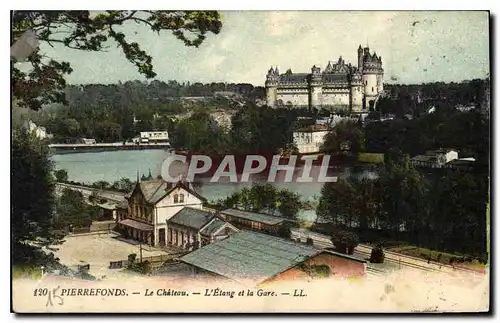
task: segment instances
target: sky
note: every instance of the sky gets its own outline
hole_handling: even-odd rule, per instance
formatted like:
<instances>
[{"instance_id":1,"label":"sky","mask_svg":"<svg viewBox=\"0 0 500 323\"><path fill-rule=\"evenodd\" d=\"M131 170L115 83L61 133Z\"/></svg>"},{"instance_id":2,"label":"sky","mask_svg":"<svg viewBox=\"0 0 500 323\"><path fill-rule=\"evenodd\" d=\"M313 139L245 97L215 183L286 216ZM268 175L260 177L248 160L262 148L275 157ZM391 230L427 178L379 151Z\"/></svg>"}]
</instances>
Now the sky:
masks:
<instances>
[{"instance_id":1,"label":"sky","mask_svg":"<svg viewBox=\"0 0 500 323\"><path fill-rule=\"evenodd\" d=\"M131 23L124 26L123 30L129 39L136 42L153 57L154 68L158 80L176 80L180 82L221 82L250 83L256 86L264 85L266 74L271 66L278 66L281 73L290 68L293 72L310 72L312 65L318 65L324 69L330 60L336 62L341 55L346 62L357 66L357 47L369 45L370 51L382 56L385 82L412 84L440 81L447 82L483 78L489 75L489 18L487 12L473 11L463 12L443 11L388 11L231 11L222 13L223 27L218 35L210 34L199 48L187 47L168 32L158 34L151 31L146 27ZM113 83L145 79L113 44L107 52L84 52L42 44L41 49L50 57L71 62L74 72L66 78L70 84L101 83Z\"/></svg>"}]
</instances>

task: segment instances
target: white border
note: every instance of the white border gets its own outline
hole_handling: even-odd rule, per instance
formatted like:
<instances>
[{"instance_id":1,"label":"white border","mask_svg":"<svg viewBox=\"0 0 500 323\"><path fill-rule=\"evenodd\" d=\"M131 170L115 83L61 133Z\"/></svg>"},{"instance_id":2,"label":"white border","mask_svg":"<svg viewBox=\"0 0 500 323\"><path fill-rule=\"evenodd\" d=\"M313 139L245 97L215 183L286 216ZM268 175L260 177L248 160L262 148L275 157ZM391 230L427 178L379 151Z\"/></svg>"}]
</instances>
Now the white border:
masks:
<instances>
[{"instance_id":1,"label":"white border","mask_svg":"<svg viewBox=\"0 0 500 323\"><path fill-rule=\"evenodd\" d=\"M86 0L84 7L94 10L101 10L119 7L130 9L135 9L138 5L143 9L188 9L237 10L484 10L488 9L492 10L492 14L498 13L498 1L470 0L439 1L433 0L422 0L410 2L381 0L373 1L337 1L327 0L284 2L258 0L254 0L245 4L239 1L216 0L208 1L179 1L172 2L153 0L134 2L130 1L126 3L123 1L107 2L92 0ZM6 49L1 72L7 82L1 87L4 103L2 110L5 114L0 120L2 124L1 128L2 148L2 165L5 170L4 181L7 181L7 168L10 174L10 140L6 139L10 137L10 89L6 86L11 83L6 78L10 73L9 60ZM21 0L14 3L17 10L28 10L34 7L38 9L78 9L84 2L56 1L42 1L35 2ZM3 8L2 13L4 27L1 34L3 44L10 43L10 15L7 8ZM3 214L5 218L10 212L10 191L4 183L1 187L1 204L4 210ZM2 276L5 282L4 286L10 290L10 270L5 260L2 269ZM4 246L10 246L10 228L6 225L2 225ZM5 291L2 298L4 306L3 316L10 311L10 296ZM197 320L215 319L220 320L226 317L196 317ZM284 317L285 320L303 320L311 317ZM492 93L495 99L498 92L497 80L493 80L495 87ZM324 317L323 320L344 320L349 318L335 317ZM170 321L179 319L176 317L157 317L157 319ZM256 317L263 321L280 319L278 317ZM123 320L125 317L109 317L108 320ZM71 320L79 321L86 318L82 317L71 317ZM8 7L11 2L3 1L2 7ZM491 196L491 200L499 200L496 194ZM4 260L8 258L8 253L4 251ZM498 41L497 34L494 34L494 41ZM8 319L13 320L15 316L9 315ZM492 74L496 75L497 70L496 66ZM453 317L454 320L461 320L461 317ZM239 318L233 317L227 317L231 320ZM46 316L46 320L51 319L50 315ZM498 221L495 221L495 227L496 231ZM496 138L492 138L493 142L497 142ZM28 320L40 319L33 317ZM385 317L378 318L385 321ZM497 152L500 147L495 147Z\"/></svg>"}]
</instances>

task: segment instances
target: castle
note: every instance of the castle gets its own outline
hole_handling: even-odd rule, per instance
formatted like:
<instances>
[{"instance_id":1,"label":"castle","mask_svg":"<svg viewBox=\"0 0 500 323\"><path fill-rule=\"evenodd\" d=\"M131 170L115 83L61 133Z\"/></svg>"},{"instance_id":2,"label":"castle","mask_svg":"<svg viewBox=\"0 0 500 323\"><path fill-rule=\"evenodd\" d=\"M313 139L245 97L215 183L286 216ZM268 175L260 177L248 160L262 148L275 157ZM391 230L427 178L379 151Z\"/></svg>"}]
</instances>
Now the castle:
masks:
<instances>
[{"instance_id":1,"label":"castle","mask_svg":"<svg viewBox=\"0 0 500 323\"><path fill-rule=\"evenodd\" d=\"M267 105L271 107L290 105L295 107L325 108L335 112L342 111L353 113L367 113L370 106L383 90L383 77L382 58L375 53L371 54L368 47L363 48L360 44L358 51L358 67L345 63L341 55L335 65L330 61L323 73L318 66L313 66L310 73L294 73L289 69L285 74L280 74L278 68L271 68L268 72L265 84Z\"/></svg>"}]
</instances>

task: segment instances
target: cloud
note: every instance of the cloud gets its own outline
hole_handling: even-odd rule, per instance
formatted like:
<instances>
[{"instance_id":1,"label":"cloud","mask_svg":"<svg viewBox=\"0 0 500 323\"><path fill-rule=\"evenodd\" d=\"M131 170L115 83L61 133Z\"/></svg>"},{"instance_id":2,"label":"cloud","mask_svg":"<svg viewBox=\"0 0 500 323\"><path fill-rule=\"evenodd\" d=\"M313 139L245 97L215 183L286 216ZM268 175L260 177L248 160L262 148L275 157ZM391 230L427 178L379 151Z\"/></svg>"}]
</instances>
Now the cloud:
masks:
<instances>
[{"instance_id":1,"label":"cloud","mask_svg":"<svg viewBox=\"0 0 500 323\"><path fill-rule=\"evenodd\" d=\"M329 60L336 61L340 55L349 63L357 65L357 47L369 43L370 49L383 57L386 81L396 77L400 82L413 83L436 81L457 81L485 76L489 69L489 35L488 16L486 12L401 12L277 11L232 11L223 13L223 28L218 35L208 35L204 43L198 48L186 47L167 32L159 36L145 28L124 26L125 32L145 50L153 56L153 61L160 80L167 80L212 82L213 81L244 82L263 85L268 67L278 65L281 71L291 68L295 72L309 72L314 63L324 68ZM46 46L47 52L72 63L75 71L68 79L71 83L112 82L142 79L136 70L113 45L109 53L92 53L63 50L55 52Z\"/></svg>"}]
</instances>

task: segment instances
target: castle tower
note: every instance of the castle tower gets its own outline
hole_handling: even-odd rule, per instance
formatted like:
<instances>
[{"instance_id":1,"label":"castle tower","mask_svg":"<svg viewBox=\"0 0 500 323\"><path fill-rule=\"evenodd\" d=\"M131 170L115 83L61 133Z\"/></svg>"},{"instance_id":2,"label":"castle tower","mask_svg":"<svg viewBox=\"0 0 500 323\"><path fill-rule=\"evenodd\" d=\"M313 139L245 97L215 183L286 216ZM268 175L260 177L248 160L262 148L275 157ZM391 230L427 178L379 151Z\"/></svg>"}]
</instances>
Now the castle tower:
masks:
<instances>
[{"instance_id":1,"label":"castle tower","mask_svg":"<svg viewBox=\"0 0 500 323\"><path fill-rule=\"evenodd\" d=\"M309 80L309 109L316 108L320 109L321 103L321 99L323 82L322 78L321 69L315 65L311 68L311 74Z\"/></svg>"},{"instance_id":2,"label":"castle tower","mask_svg":"<svg viewBox=\"0 0 500 323\"><path fill-rule=\"evenodd\" d=\"M378 58L378 71L379 69L377 76L377 82L378 94L380 95L383 91L383 79L384 71L382 67L382 58L380 55Z\"/></svg>"},{"instance_id":3,"label":"castle tower","mask_svg":"<svg viewBox=\"0 0 500 323\"><path fill-rule=\"evenodd\" d=\"M369 108L371 104L373 104L375 100L378 95L378 86L377 77L379 73L378 58L374 55L373 57L369 52L369 48L364 48L363 63L362 77L362 81L364 88L364 101L365 109Z\"/></svg>"},{"instance_id":4,"label":"castle tower","mask_svg":"<svg viewBox=\"0 0 500 323\"><path fill-rule=\"evenodd\" d=\"M358 48L358 66L357 66L359 71L362 72L363 64L363 49L360 44Z\"/></svg>"},{"instance_id":5,"label":"castle tower","mask_svg":"<svg viewBox=\"0 0 500 323\"><path fill-rule=\"evenodd\" d=\"M352 113L359 113L363 112L363 90L362 75L357 69L353 69L350 76L350 108Z\"/></svg>"},{"instance_id":6,"label":"castle tower","mask_svg":"<svg viewBox=\"0 0 500 323\"><path fill-rule=\"evenodd\" d=\"M275 68L271 67L267 74L266 79L265 85L266 89L266 102L267 106L272 107L274 107L276 103L277 97L277 90L279 83L279 73L278 68L274 69Z\"/></svg>"}]
</instances>

